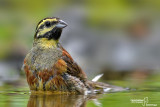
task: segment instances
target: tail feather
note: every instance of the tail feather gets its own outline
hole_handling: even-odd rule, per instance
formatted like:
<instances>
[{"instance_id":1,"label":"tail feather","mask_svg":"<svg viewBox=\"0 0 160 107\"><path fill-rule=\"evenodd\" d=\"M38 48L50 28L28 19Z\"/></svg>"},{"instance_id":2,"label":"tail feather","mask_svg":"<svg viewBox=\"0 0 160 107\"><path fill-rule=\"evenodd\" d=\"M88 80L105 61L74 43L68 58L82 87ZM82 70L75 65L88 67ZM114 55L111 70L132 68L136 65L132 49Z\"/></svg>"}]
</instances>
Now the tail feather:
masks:
<instances>
[{"instance_id":1,"label":"tail feather","mask_svg":"<svg viewBox=\"0 0 160 107\"><path fill-rule=\"evenodd\" d=\"M91 80L94 82L98 81L103 75L104 74L100 74L96 76Z\"/></svg>"},{"instance_id":2,"label":"tail feather","mask_svg":"<svg viewBox=\"0 0 160 107\"><path fill-rule=\"evenodd\" d=\"M101 75L97 75L94 79L93 77L92 81L88 81L87 83L90 88L92 88L87 92L90 93L97 93L112 92L123 91L128 90L122 87L112 85L100 82L96 82L103 76L103 74L99 74Z\"/></svg>"}]
</instances>

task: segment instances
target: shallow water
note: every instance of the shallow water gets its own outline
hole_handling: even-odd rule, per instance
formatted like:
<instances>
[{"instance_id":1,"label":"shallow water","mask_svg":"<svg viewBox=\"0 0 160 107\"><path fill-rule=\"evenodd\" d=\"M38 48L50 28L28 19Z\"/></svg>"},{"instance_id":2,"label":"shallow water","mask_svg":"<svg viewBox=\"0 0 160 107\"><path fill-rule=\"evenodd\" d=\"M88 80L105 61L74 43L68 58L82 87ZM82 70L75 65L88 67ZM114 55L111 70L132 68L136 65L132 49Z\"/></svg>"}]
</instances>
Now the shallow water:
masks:
<instances>
[{"instance_id":1,"label":"shallow water","mask_svg":"<svg viewBox=\"0 0 160 107\"><path fill-rule=\"evenodd\" d=\"M13 86L6 86L0 87L0 107L125 107L123 106L130 107L142 107L147 104L151 104L151 106L160 106L160 93L159 82L149 80L139 84L130 86L131 90L128 91L102 94L83 96L85 95L72 95L44 94L31 94L29 91L28 86L23 87L21 86L16 87L12 85ZM124 86L128 86L132 82L124 81L110 81L110 83L119 85ZM136 101L139 99L141 102Z\"/></svg>"}]
</instances>

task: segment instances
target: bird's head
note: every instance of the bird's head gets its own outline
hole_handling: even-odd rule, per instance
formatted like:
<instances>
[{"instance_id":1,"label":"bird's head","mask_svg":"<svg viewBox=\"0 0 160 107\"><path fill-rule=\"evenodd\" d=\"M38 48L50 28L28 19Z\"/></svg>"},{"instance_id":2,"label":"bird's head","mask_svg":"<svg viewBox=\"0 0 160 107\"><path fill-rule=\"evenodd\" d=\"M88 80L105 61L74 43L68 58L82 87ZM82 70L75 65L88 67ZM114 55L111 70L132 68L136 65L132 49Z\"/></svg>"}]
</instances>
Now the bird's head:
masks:
<instances>
[{"instance_id":1,"label":"bird's head","mask_svg":"<svg viewBox=\"0 0 160 107\"><path fill-rule=\"evenodd\" d=\"M48 41L49 42L53 41L58 42L59 39L61 35L63 28L64 28L68 25L66 23L58 18L54 17L48 17L50 18L46 18L40 21L37 26L36 28L36 32L34 37L34 41L42 41L42 40L46 42Z\"/></svg>"}]
</instances>

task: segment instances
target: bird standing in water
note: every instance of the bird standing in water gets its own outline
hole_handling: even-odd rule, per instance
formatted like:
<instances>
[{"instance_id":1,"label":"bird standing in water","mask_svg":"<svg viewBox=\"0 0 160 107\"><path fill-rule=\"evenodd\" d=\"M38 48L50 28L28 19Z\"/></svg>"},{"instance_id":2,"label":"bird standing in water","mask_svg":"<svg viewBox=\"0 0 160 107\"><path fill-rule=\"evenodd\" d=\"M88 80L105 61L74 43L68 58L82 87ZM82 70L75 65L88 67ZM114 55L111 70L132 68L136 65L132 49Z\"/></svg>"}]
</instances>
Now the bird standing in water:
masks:
<instances>
[{"instance_id":1,"label":"bird standing in water","mask_svg":"<svg viewBox=\"0 0 160 107\"><path fill-rule=\"evenodd\" d=\"M92 93L94 89L98 88L99 89L103 89L108 86L107 84L88 81L87 78L86 74L82 70L72 58L68 52L63 48L59 42L59 39L61 35L62 31L67 25L66 23L58 18L54 17L50 17L42 20L38 23L34 37L33 47L32 48L26 56L24 60L23 68L25 72L27 79L27 81L31 91L43 91L58 92L62 93L64 92L84 94L88 93Z\"/></svg>"}]
</instances>

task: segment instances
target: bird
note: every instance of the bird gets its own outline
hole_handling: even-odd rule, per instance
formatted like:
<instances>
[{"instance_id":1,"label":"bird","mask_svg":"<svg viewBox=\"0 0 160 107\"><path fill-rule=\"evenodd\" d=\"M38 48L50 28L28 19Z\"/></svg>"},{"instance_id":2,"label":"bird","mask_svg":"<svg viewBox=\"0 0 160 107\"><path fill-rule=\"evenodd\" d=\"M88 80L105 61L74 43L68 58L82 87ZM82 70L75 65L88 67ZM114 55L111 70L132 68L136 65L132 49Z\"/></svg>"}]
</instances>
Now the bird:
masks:
<instances>
[{"instance_id":1,"label":"bird","mask_svg":"<svg viewBox=\"0 0 160 107\"><path fill-rule=\"evenodd\" d=\"M107 88L110 89L108 84L96 82L102 75L99 75L92 80L94 81L89 81L86 74L81 68L74 60L68 52L64 49L59 41L62 32L65 27L67 27L67 23L60 19L61 18L53 17L48 17L43 19L38 23L38 24L35 31L34 39L32 48L29 52L24 59L23 65L22 68L25 72L28 84L31 91L32 92L43 92L64 93L70 93L81 94L85 94L103 91L107 90Z\"/></svg>"}]
</instances>

